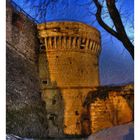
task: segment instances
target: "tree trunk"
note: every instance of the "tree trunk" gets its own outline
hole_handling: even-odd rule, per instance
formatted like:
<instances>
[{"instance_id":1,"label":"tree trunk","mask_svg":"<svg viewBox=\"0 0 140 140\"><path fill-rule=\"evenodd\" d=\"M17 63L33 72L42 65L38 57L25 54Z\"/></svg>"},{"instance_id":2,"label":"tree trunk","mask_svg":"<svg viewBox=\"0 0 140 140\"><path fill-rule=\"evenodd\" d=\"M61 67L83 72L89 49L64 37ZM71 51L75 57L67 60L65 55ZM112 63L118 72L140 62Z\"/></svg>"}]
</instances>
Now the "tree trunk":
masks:
<instances>
[{"instance_id":1,"label":"tree trunk","mask_svg":"<svg viewBox=\"0 0 140 140\"><path fill-rule=\"evenodd\" d=\"M115 0L106 0L107 4L107 7L111 18L115 26L117 32L119 36L119 37L118 39L122 42L124 46L128 51L134 60L134 47L127 35L123 24L121 18L121 17L117 8L116 9Z\"/></svg>"},{"instance_id":2,"label":"tree trunk","mask_svg":"<svg viewBox=\"0 0 140 140\"><path fill-rule=\"evenodd\" d=\"M124 46L130 54L133 59L134 59L134 47L127 35L123 24L121 18L121 17L117 8L116 9L115 0L106 0L108 11L111 18L113 22L116 29L116 31L111 28L103 21L101 16L102 12L102 6L99 2L98 0L93 0L93 1L95 4L97 8L96 17L99 24L108 32L115 37L120 41L121 41Z\"/></svg>"}]
</instances>

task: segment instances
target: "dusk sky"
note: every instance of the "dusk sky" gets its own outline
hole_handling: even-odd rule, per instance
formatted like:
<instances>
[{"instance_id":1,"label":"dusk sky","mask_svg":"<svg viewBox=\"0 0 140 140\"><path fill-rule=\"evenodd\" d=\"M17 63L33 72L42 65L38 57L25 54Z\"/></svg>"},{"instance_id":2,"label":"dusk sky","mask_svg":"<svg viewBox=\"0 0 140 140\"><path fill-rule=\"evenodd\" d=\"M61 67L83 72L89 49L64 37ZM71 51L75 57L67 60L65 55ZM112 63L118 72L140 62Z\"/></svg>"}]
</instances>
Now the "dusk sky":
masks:
<instances>
[{"instance_id":1,"label":"dusk sky","mask_svg":"<svg viewBox=\"0 0 140 140\"><path fill-rule=\"evenodd\" d=\"M83 22L97 28L101 33L101 38L102 50L100 58L100 74L101 84L104 85L110 85L115 84L117 85L133 82L134 71L133 67L134 63L131 57L127 51L123 46L122 43L113 37L102 28L100 26L97 22L94 14L95 14L96 9L94 5L95 4L87 4L91 1L89 0L54 0L49 4L47 8L45 6L44 8L47 12L45 18L40 19L40 18L36 16L39 11L37 8L33 8L33 6L38 4L39 0L34 1L35 0L13 0L30 15L40 22L40 23L50 21L60 21L64 20L69 21L78 21ZM134 37L133 32L133 27L134 9L133 4L134 6L134 0L118 0L117 8L121 11L122 19L129 37L133 40ZM108 18L106 18L104 19L107 24L112 25L112 21Z\"/></svg>"}]
</instances>

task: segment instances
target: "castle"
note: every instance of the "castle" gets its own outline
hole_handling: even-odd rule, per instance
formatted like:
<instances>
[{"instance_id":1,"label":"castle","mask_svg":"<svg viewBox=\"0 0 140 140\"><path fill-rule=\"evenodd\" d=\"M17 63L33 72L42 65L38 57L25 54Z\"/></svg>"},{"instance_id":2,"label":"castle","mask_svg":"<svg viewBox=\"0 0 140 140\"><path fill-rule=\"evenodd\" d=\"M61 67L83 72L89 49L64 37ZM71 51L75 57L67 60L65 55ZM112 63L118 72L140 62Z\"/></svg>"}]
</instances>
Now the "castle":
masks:
<instances>
[{"instance_id":1,"label":"castle","mask_svg":"<svg viewBox=\"0 0 140 140\"><path fill-rule=\"evenodd\" d=\"M119 87L101 87L99 77L99 56L101 51L100 38L100 34L98 30L83 23L75 22L50 22L37 25L37 27L23 15L16 12L8 5L7 8L7 133L13 133L21 136L36 137L63 137L67 135L73 136L80 135L87 135L94 133L103 129L126 123L133 121L133 86L131 85Z\"/></svg>"},{"instance_id":2,"label":"castle","mask_svg":"<svg viewBox=\"0 0 140 140\"><path fill-rule=\"evenodd\" d=\"M41 44L41 56L46 58L48 66L46 69L44 69L45 61L40 61L39 72L41 81L42 89L42 96L46 104L46 109L51 106L47 104L50 102L50 97L60 95L64 103L64 125L64 134L74 135L89 134L90 132L94 133L102 128L111 127L115 125L131 121L132 119L132 111L129 107L125 100L121 96L116 94L115 92L110 94L105 104L101 100L92 105L90 109L90 114L89 118L84 117L86 111L83 105L85 101L87 96L91 91L95 91L97 86L99 88L99 73L98 60L101 49L100 42L100 35L98 31L94 28L89 26L82 23L74 22L51 22L38 25L39 36ZM123 104L124 108L120 107L119 116L119 122L111 121L111 119L118 117L118 114L110 114L118 108L113 110L112 107L115 108L114 104L119 105L118 99ZM102 112L99 116L99 112ZM100 119L100 125L98 120ZM45 53L43 56L42 53ZM117 96L114 98L113 96Z\"/></svg>"}]
</instances>

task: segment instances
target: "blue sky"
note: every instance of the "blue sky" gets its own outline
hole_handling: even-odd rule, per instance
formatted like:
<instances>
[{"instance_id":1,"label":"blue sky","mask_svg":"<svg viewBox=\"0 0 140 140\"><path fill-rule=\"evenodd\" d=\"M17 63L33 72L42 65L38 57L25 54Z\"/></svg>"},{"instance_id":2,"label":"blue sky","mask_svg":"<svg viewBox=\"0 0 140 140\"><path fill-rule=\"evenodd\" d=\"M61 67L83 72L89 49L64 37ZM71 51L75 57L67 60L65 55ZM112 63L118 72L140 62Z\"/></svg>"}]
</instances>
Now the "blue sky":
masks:
<instances>
[{"instance_id":1,"label":"blue sky","mask_svg":"<svg viewBox=\"0 0 140 140\"><path fill-rule=\"evenodd\" d=\"M60 21L64 20L71 21L80 21L95 27L101 32L101 38L102 50L100 58L100 75L101 83L102 85L121 84L128 83L133 81L134 72L134 68L133 67L134 63L131 57L127 51L124 48L121 42L120 42L108 33L102 28L100 26L96 20L94 13L95 13L96 8L93 4L89 4L90 0L54 0L49 4L47 8L45 6L43 11L47 11L46 17L41 19L35 15L37 15L40 9L35 8L38 2L42 1L44 0L29 0L27 3L27 0L13 0L30 15L40 22L40 23L50 21ZM132 39L134 38L133 32L133 28L134 9L133 4L134 6L134 1L132 0L118 0L117 6L120 10L125 27L129 37ZM108 25L112 25L112 21L108 18L104 18L104 20Z\"/></svg>"}]
</instances>

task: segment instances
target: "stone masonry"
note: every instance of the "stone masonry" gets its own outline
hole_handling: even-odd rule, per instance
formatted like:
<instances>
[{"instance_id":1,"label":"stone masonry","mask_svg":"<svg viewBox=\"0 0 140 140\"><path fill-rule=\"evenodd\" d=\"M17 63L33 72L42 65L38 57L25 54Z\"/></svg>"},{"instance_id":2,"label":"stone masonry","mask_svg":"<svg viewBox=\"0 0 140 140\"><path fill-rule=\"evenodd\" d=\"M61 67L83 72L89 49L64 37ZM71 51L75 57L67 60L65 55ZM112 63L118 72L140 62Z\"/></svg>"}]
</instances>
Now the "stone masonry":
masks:
<instances>
[{"instance_id":1,"label":"stone masonry","mask_svg":"<svg viewBox=\"0 0 140 140\"><path fill-rule=\"evenodd\" d=\"M89 92L87 97L83 105L86 107L87 107L88 113L89 115L91 132L93 133L103 130L101 129L110 128L119 125L125 124L133 121L134 117L134 87L131 83L130 85L121 86L111 87L112 86L99 87L95 90Z\"/></svg>"},{"instance_id":2,"label":"stone masonry","mask_svg":"<svg viewBox=\"0 0 140 140\"><path fill-rule=\"evenodd\" d=\"M14 10L9 3L7 3L6 12L6 23L7 21L6 28L6 70L6 131L8 134L12 134L24 137L47 137L48 135L47 127L48 129L47 116L44 102L41 99L41 93L39 83L39 79L37 65L37 56L36 51L39 45L38 40L36 36L36 26L24 16L22 14L15 11Z\"/></svg>"},{"instance_id":3,"label":"stone masonry","mask_svg":"<svg viewBox=\"0 0 140 140\"><path fill-rule=\"evenodd\" d=\"M46 68L46 73L44 67L41 62L40 65L40 78L42 81L42 86L43 98L47 105L50 101L51 96L60 96L61 99L64 105L64 120L63 124L64 130L64 134L71 135L81 135L83 130L84 129L82 125L81 118L83 108L82 105L86 97L88 92L93 89L97 86L99 86L99 77L98 58L101 50L100 45L100 35L98 31L94 28L82 23L74 22L49 22L51 23L42 24L38 25L39 36L41 44L42 51L46 52L46 55L42 56L42 60L44 56L48 64ZM60 104L55 104L58 105Z\"/></svg>"}]
</instances>

